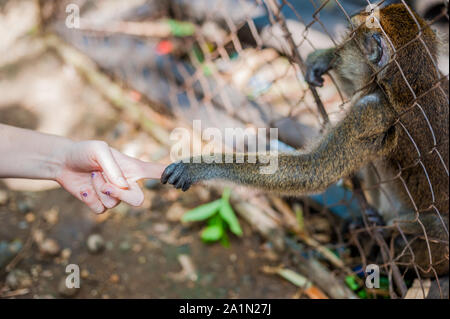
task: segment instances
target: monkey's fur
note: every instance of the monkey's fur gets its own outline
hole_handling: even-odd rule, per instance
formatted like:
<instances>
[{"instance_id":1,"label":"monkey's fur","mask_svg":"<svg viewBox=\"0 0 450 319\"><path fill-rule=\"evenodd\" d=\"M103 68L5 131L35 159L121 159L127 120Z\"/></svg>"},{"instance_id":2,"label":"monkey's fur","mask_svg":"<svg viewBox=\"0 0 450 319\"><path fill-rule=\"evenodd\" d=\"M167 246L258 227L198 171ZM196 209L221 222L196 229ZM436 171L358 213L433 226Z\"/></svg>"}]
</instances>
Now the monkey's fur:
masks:
<instances>
[{"instance_id":1,"label":"monkey's fur","mask_svg":"<svg viewBox=\"0 0 450 319\"><path fill-rule=\"evenodd\" d=\"M336 181L359 171L369 203L377 209L388 225L398 225L410 243L413 253L407 247L402 236L397 233L395 257L403 250L402 262L408 263L412 261L419 266L420 275L434 276L431 266L440 275L448 273L448 213L449 209L448 140L448 82L435 67L430 56L437 61L438 41L436 35L427 25L425 21L416 15L414 19L404 5L389 5L380 10L380 21L382 28L368 28L364 22L366 18L364 12L351 18L356 30L338 47L314 52L307 58L308 70L305 79L312 85L321 87L323 74L331 70L345 94L352 98L352 104L344 119L328 131L314 148L306 153L278 154L278 170L273 174L261 174L258 170L268 162L262 160L270 155L259 155L257 163L199 163L182 161L168 166L162 176L162 183L168 182L185 191L194 183L202 180L221 179L280 193L301 194L320 192ZM417 36L419 31L416 20L421 28L421 40ZM425 233L430 244L431 256L425 238Z\"/></svg>"}]
</instances>

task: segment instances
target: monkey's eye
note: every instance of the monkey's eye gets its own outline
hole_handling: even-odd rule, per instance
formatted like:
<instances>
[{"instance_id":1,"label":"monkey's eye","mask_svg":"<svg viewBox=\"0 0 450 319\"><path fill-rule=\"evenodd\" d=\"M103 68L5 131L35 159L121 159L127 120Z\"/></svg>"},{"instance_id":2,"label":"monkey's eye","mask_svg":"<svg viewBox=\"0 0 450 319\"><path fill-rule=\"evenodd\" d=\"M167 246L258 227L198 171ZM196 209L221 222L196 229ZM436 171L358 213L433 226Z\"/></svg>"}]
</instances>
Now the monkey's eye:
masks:
<instances>
[{"instance_id":1,"label":"monkey's eye","mask_svg":"<svg viewBox=\"0 0 450 319\"><path fill-rule=\"evenodd\" d=\"M375 64L379 64L383 56L383 49L381 37L379 34L376 33L371 35L366 38L366 44L367 56L370 62L374 63Z\"/></svg>"}]
</instances>

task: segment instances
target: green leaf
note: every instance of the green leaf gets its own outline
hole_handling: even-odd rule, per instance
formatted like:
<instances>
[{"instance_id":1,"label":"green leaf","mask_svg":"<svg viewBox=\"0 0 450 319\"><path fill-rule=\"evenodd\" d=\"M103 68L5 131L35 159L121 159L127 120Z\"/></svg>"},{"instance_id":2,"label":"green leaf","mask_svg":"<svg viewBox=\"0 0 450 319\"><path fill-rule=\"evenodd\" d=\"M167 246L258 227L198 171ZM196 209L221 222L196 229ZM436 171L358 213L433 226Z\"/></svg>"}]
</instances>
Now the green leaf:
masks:
<instances>
[{"instance_id":1,"label":"green leaf","mask_svg":"<svg viewBox=\"0 0 450 319\"><path fill-rule=\"evenodd\" d=\"M222 199L226 202L227 202L228 204L229 200L231 193L231 189L228 187L226 187L223 191L222 195Z\"/></svg>"},{"instance_id":2,"label":"green leaf","mask_svg":"<svg viewBox=\"0 0 450 319\"><path fill-rule=\"evenodd\" d=\"M220 240L224 233L224 228L219 225L211 225L207 227L202 231L201 236L202 240L206 242L212 242Z\"/></svg>"},{"instance_id":3,"label":"green leaf","mask_svg":"<svg viewBox=\"0 0 450 319\"><path fill-rule=\"evenodd\" d=\"M210 219L209 217L208 224L209 226L216 225L220 226L220 227L224 228L225 225L224 224L223 220L219 214L215 214L217 215L213 215Z\"/></svg>"},{"instance_id":4,"label":"green leaf","mask_svg":"<svg viewBox=\"0 0 450 319\"><path fill-rule=\"evenodd\" d=\"M360 298L363 299L368 299L368 296L366 291L364 290L362 290L357 293Z\"/></svg>"},{"instance_id":5,"label":"green leaf","mask_svg":"<svg viewBox=\"0 0 450 319\"><path fill-rule=\"evenodd\" d=\"M213 72L212 66L205 64L203 64L202 67L203 72L205 76L210 76L214 73Z\"/></svg>"},{"instance_id":6,"label":"green leaf","mask_svg":"<svg viewBox=\"0 0 450 319\"><path fill-rule=\"evenodd\" d=\"M193 209L184 214L182 218L182 221L188 222L193 221L200 221L205 220L214 215L219 209L222 204L222 200L220 199L206 204L204 204Z\"/></svg>"},{"instance_id":7,"label":"green leaf","mask_svg":"<svg viewBox=\"0 0 450 319\"><path fill-rule=\"evenodd\" d=\"M300 205L295 205L295 212L297 220L298 225L300 230L304 230L304 220L303 211Z\"/></svg>"},{"instance_id":8,"label":"green leaf","mask_svg":"<svg viewBox=\"0 0 450 319\"><path fill-rule=\"evenodd\" d=\"M196 45L192 48L190 56L192 61L197 61L195 62L203 63L205 60L205 58L201 49Z\"/></svg>"},{"instance_id":9,"label":"green leaf","mask_svg":"<svg viewBox=\"0 0 450 319\"><path fill-rule=\"evenodd\" d=\"M389 288L389 279L387 277L383 276L381 276L380 279L380 288L383 289L388 290Z\"/></svg>"},{"instance_id":10,"label":"green leaf","mask_svg":"<svg viewBox=\"0 0 450 319\"><path fill-rule=\"evenodd\" d=\"M220 209L219 213L220 215L223 219L229 225L230 229L234 234L238 236L242 236L243 233L238 220L231 206L228 202L223 201L223 203Z\"/></svg>"},{"instance_id":11,"label":"green leaf","mask_svg":"<svg viewBox=\"0 0 450 319\"><path fill-rule=\"evenodd\" d=\"M169 19L167 22L169 25L171 29L172 34L177 37L181 37L190 36L194 34L195 32L195 25L189 22L176 21L176 20Z\"/></svg>"},{"instance_id":12,"label":"green leaf","mask_svg":"<svg viewBox=\"0 0 450 319\"><path fill-rule=\"evenodd\" d=\"M311 282L305 277L289 269L278 269L278 274L285 279L297 286L305 289L310 287L311 286Z\"/></svg>"},{"instance_id":13,"label":"green leaf","mask_svg":"<svg viewBox=\"0 0 450 319\"><path fill-rule=\"evenodd\" d=\"M345 279L346 284L348 285L351 290L355 291L359 289L359 286L357 282L356 281L354 276L350 275L351 276L346 276Z\"/></svg>"},{"instance_id":14,"label":"green leaf","mask_svg":"<svg viewBox=\"0 0 450 319\"><path fill-rule=\"evenodd\" d=\"M223 247L228 248L230 247L230 242L228 236L226 232L224 232L224 233L221 239L220 238L220 243L221 243Z\"/></svg>"}]
</instances>

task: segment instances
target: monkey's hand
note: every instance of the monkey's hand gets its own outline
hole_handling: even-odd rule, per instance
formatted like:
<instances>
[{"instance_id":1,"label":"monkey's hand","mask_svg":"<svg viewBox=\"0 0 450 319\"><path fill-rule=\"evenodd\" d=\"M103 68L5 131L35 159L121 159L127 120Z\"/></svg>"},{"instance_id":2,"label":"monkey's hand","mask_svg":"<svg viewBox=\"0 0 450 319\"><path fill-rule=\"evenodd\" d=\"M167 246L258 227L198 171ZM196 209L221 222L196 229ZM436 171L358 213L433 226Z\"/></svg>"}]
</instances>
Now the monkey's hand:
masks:
<instances>
[{"instance_id":1,"label":"monkey's hand","mask_svg":"<svg viewBox=\"0 0 450 319\"><path fill-rule=\"evenodd\" d=\"M161 177L161 182L164 184L168 183L174 185L176 189L181 189L184 191L188 190L192 184L196 181L195 177L190 172L187 165L181 161L174 163L170 164L164 171Z\"/></svg>"},{"instance_id":2,"label":"monkey's hand","mask_svg":"<svg viewBox=\"0 0 450 319\"><path fill-rule=\"evenodd\" d=\"M334 56L334 48L330 49L317 50L308 56L306 62L307 66L306 77L305 79L307 83L313 86L322 87L324 80L322 75L328 71L332 68L332 63Z\"/></svg>"}]
</instances>

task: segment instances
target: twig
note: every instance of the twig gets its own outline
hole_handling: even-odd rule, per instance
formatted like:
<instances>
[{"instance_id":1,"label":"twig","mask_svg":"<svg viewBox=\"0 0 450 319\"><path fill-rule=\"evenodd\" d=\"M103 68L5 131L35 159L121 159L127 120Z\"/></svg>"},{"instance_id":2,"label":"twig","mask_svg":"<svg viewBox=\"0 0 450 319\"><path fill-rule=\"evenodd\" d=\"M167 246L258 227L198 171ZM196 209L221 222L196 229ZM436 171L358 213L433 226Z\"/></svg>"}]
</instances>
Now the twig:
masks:
<instances>
[{"instance_id":1,"label":"twig","mask_svg":"<svg viewBox=\"0 0 450 319\"><path fill-rule=\"evenodd\" d=\"M277 209L281 211L285 217L287 221L288 226L290 230L296 233L296 234L304 243L313 248L323 255L323 257L336 267L345 271L348 275L353 273L350 269L346 268L342 260L327 248L311 237L304 232L300 230L296 219L295 214L289 206L281 199L271 195L271 199Z\"/></svg>"},{"instance_id":2,"label":"twig","mask_svg":"<svg viewBox=\"0 0 450 319\"><path fill-rule=\"evenodd\" d=\"M5 268L6 272L8 272L12 270L23 258L26 252L30 249L32 245L34 240L33 236L35 231L38 227L40 223L40 219L38 219L32 226L25 242L25 243L20 251L14 257L8 264Z\"/></svg>"},{"instance_id":3,"label":"twig","mask_svg":"<svg viewBox=\"0 0 450 319\"><path fill-rule=\"evenodd\" d=\"M284 200L279 197L273 195L269 197L273 204L276 208L278 210L282 213L285 222L288 227L289 228L296 233L300 233L302 231L301 230L296 217L295 218L295 214L289 206Z\"/></svg>"},{"instance_id":4,"label":"twig","mask_svg":"<svg viewBox=\"0 0 450 319\"><path fill-rule=\"evenodd\" d=\"M302 274L309 278L330 297L336 299L357 299L358 297L347 287L343 281L338 278L316 260L312 258L305 258L302 253L303 251L301 247L293 240L289 238L285 238L286 246L292 254L294 261Z\"/></svg>"},{"instance_id":5,"label":"twig","mask_svg":"<svg viewBox=\"0 0 450 319\"><path fill-rule=\"evenodd\" d=\"M271 242L272 242L275 248L280 251L284 250L284 242L283 238L284 236L283 232L273 220L263 213L262 213L260 209L244 201L235 199L236 194L234 194L233 199L233 206L238 213L242 217L260 233L260 234Z\"/></svg>"},{"instance_id":6,"label":"twig","mask_svg":"<svg viewBox=\"0 0 450 319\"><path fill-rule=\"evenodd\" d=\"M23 289L18 289L13 291L5 292L0 295L0 298L7 298L19 296L22 296L30 293L30 289L26 288L21 288Z\"/></svg>"},{"instance_id":7,"label":"twig","mask_svg":"<svg viewBox=\"0 0 450 319\"><path fill-rule=\"evenodd\" d=\"M145 104L132 100L130 96L126 94L122 88L98 70L97 65L90 59L80 52L65 44L58 38L52 35L48 35L45 39L46 44L51 48L53 48L66 64L73 66L80 74L108 100L115 106L123 111L136 123L137 123L149 133L158 141L164 145L170 145L169 133L167 132L168 127L164 127L164 121L161 115L153 111ZM161 119L157 123L155 119Z\"/></svg>"},{"instance_id":8,"label":"twig","mask_svg":"<svg viewBox=\"0 0 450 319\"><path fill-rule=\"evenodd\" d=\"M82 21L80 29L82 31L116 34L117 33L130 35L143 37L164 38L175 36L192 35L195 31L195 27L193 24L185 22L176 22L170 23L170 20L165 19L158 21L135 22L125 21L119 21L102 25L90 24L84 21ZM178 29L183 32L177 33L176 25L179 25Z\"/></svg>"},{"instance_id":9,"label":"twig","mask_svg":"<svg viewBox=\"0 0 450 319\"><path fill-rule=\"evenodd\" d=\"M277 274L288 281L302 289L304 294L305 294L311 299L329 299L318 287L314 286L312 282L305 277L301 275L296 272L289 269L278 267L274 267L264 266L262 270L268 274Z\"/></svg>"}]
</instances>

